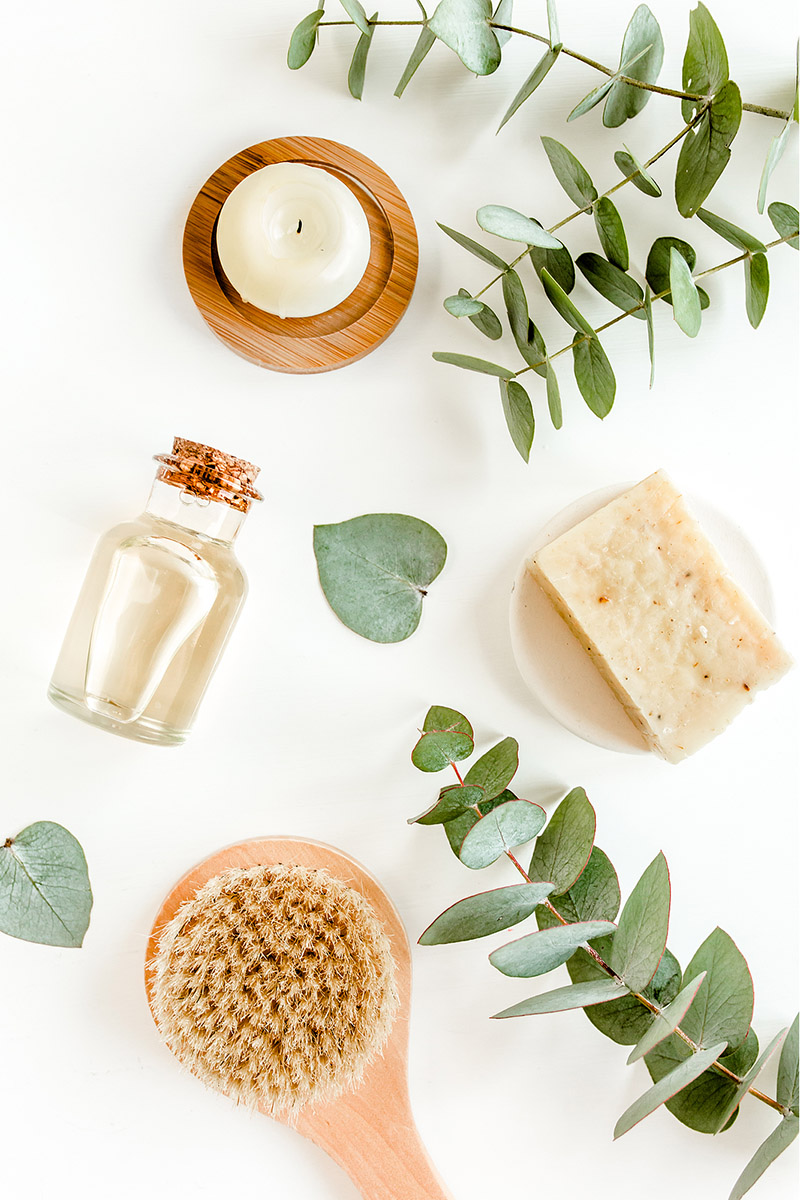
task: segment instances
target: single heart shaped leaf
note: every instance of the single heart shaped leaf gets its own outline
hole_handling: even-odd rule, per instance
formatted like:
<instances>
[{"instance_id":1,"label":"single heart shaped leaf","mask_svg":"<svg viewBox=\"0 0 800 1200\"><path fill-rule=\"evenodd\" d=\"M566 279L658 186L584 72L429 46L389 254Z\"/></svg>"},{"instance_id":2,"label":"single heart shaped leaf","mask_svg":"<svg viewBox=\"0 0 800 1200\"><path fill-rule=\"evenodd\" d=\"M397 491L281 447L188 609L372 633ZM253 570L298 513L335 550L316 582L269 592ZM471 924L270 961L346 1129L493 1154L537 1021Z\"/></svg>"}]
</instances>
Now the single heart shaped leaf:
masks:
<instances>
[{"instance_id":1,"label":"single heart shaped leaf","mask_svg":"<svg viewBox=\"0 0 800 1200\"><path fill-rule=\"evenodd\" d=\"M423 734L412 751L412 763L420 770L426 772L437 772L444 769L452 763L468 757L473 752L474 744L472 738L462 732L446 731L433 731Z\"/></svg>"},{"instance_id":2,"label":"single heart shaped leaf","mask_svg":"<svg viewBox=\"0 0 800 1200\"><path fill-rule=\"evenodd\" d=\"M663 63L664 51L663 37L658 22L646 4L639 4L625 32L620 55L620 64L618 74L650 84L656 83ZM616 79L609 93L603 113L603 122L606 127L618 127L641 111L650 98L650 91Z\"/></svg>"},{"instance_id":3,"label":"single heart shaped leaf","mask_svg":"<svg viewBox=\"0 0 800 1200\"><path fill-rule=\"evenodd\" d=\"M552 881L554 895L559 896L569 890L577 881L587 866L592 852L596 826L596 814L583 788L577 787L568 793L555 810L546 827L536 841L528 873L533 879Z\"/></svg>"},{"instance_id":4,"label":"single heart shaped leaf","mask_svg":"<svg viewBox=\"0 0 800 1200\"><path fill-rule=\"evenodd\" d=\"M93 899L83 850L73 835L56 822L40 821L27 827L0 847L0 931L19 939L46 945L71 948L81 947L89 922Z\"/></svg>"},{"instance_id":5,"label":"single heart shaped leaf","mask_svg":"<svg viewBox=\"0 0 800 1200\"><path fill-rule=\"evenodd\" d=\"M503 1019L512 1017L543 1014L605 1004L623 997L627 994L627 989L616 980L609 978L588 983L566 986L532 997L494 1015L492 1019Z\"/></svg>"},{"instance_id":6,"label":"single heart shaped leaf","mask_svg":"<svg viewBox=\"0 0 800 1200\"><path fill-rule=\"evenodd\" d=\"M472 316L483 311L484 305L481 301L459 293L460 294L447 297L443 302L444 308L452 315L456 317Z\"/></svg>"},{"instance_id":7,"label":"single heart shaped leaf","mask_svg":"<svg viewBox=\"0 0 800 1200\"><path fill-rule=\"evenodd\" d=\"M480 800L477 805L477 813L472 807L455 818L446 822L443 827L449 844L455 856L459 859L461 847L467 834L479 820L501 805L519 799L514 793L507 789L494 798ZM473 785L469 785L471 789L483 791Z\"/></svg>"},{"instance_id":8,"label":"single heart shaped leaf","mask_svg":"<svg viewBox=\"0 0 800 1200\"><path fill-rule=\"evenodd\" d=\"M367 514L338 524L314 526L314 548L321 586L330 606L343 623L361 636L378 643L394 643L409 637L417 628L427 587L442 572L448 548L442 536L426 522L403 514Z\"/></svg>"},{"instance_id":9,"label":"single heart shaped leaf","mask_svg":"<svg viewBox=\"0 0 800 1200\"><path fill-rule=\"evenodd\" d=\"M292 33L287 54L287 63L290 69L297 69L303 66L309 59L315 47L318 36L318 26L324 15L324 11L322 7L309 14L300 21Z\"/></svg>"},{"instance_id":10,"label":"single heart shaped leaf","mask_svg":"<svg viewBox=\"0 0 800 1200\"><path fill-rule=\"evenodd\" d=\"M668 867L663 853L659 853L640 878L622 910L612 947L609 965L632 991L639 992L650 983L662 958L666 945L669 921L671 891Z\"/></svg>"},{"instance_id":11,"label":"single heart shaped leaf","mask_svg":"<svg viewBox=\"0 0 800 1200\"><path fill-rule=\"evenodd\" d=\"M491 0L441 0L428 23L429 30L446 45L455 52L468 69L478 75L488 75L496 70L501 60L501 48L489 22L492 16Z\"/></svg>"},{"instance_id":12,"label":"single heart shaped leaf","mask_svg":"<svg viewBox=\"0 0 800 1200\"><path fill-rule=\"evenodd\" d=\"M551 889L550 883L538 882L514 885L468 897L458 902L443 912L424 932L419 939L419 945L430 945L450 943L481 938L511 927L526 919L549 893Z\"/></svg>"},{"instance_id":13,"label":"single heart shaped leaf","mask_svg":"<svg viewBox=\"0 0 800 1200\"><path fill-rule=\"evenodd\" d=\"M540 930L500 947L489 956L490 963L503 974L513 977L532 977L547 973L566 962L578 948L591 939L615 932L613 923L606 921L592 921L566 925L556 925L551 928Z\"/></svg>"}]
</instances>

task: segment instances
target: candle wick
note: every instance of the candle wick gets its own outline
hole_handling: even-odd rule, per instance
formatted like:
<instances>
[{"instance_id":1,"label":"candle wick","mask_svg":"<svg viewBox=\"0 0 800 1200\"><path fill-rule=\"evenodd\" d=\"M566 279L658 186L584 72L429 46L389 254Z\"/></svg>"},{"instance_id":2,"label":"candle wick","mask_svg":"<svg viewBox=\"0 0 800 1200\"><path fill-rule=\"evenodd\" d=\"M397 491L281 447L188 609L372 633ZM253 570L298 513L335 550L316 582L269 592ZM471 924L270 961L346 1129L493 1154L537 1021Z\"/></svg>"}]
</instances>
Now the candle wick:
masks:
<instances>
[{"instance_id":1,"label":"candle wick","mask_svg":"<svg viewBox=\"0 0 800 1200\"><path fill-rule=\"evenodd\" d=\"M299 234L302 230L302 219L300 219L299 218L296 232Z\"/></svg>"}]
</instances>

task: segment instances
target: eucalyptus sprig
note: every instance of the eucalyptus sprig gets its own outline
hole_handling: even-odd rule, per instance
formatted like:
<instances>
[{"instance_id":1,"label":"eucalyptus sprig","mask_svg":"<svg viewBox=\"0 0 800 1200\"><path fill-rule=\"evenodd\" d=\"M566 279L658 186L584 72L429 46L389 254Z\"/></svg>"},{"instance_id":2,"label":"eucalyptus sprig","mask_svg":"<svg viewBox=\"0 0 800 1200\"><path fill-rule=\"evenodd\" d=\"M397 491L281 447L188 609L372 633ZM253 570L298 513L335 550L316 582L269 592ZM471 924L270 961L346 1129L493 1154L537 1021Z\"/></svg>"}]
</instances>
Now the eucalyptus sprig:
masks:
<instances>
[{"instance_id":1,"label":"eucalyptus sprig","mask_svg":"<svg viewBox=\"0 0 800 1200\"><path fill-rule=\"evenodd\" d=\"M518 743L507 737L481 755L463 776L458 764L471 757L475 748L474 730L464 714L438 705L429 709L411 759L425 773L452 768L458 782L442 788L433 806L409 823L442 825L453 852L468 869L484 869L505 855L523 881L466 897L445 910L420 936L420 945L432 945L472 940L498 933L535 916L538 929L495 948L488 961L505 976L533 978L566 964L571 983L536 995L495 1014L496 1020L582 1008L597 1029L619 1044L632 1046L627 1064L643 1059L654 1083L617 1120L613 1137L621 1136L662 1105L692 1130L715 1134L731 1128L742 1102L748 1094L780 1115L779 1123L755 1152L731 1191L729 1200L739 1200L797 1136L800 1119L798 1091L798 1018L773 1038L762 1053L751 1023L754 1005L753 981L743 956L727 933L717 927L702 943L683 972L667 944L671 898L669 870L661 852L649 864L622 909L618 877L606 854L595 844L596 814L582 787L571 790L548 819L544 809L508 790L518 768ZM756 1088L758 1075L781 1048L775 1097ZM521 864L518 848L535 839L528 869Z\"/></svg>"},{"instance_id":2,"label":"eucalyptus sprig","mask_svg":"<svg viewBox=\"0 0 800 1200\"><path fill-rule=\"evenodd\" d=\"M88 927L93 900L85 856L80 844L68 830L55 822L41 821L29 826L0 845L0 932L25 941L67 948L80 948Z\"/></svg>"}]
</instances>

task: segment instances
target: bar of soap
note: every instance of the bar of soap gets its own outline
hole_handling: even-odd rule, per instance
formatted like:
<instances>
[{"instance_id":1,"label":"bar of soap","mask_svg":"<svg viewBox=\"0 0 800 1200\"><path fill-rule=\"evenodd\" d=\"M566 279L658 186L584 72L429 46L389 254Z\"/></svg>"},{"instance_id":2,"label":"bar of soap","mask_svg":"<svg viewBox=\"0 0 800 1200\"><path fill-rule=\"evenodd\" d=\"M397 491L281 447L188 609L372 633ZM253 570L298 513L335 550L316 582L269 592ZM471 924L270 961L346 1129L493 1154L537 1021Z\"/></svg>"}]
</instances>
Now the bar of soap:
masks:
<instances>
[{"instance_id":1,"label":"bar of soap","mask_svg":"<svg viewBox=\"0 0 800 1200\"><path fill-rule=\"evenodd\" d=\"M680 494L662 471L658 471L532 555L527 568L589 654L651 749L673 764L698 750L725 729L756 693L777 681L791 667L791 660L762 614L729 574L725 564L687 508Z\"/></svg>"}]
</instances>

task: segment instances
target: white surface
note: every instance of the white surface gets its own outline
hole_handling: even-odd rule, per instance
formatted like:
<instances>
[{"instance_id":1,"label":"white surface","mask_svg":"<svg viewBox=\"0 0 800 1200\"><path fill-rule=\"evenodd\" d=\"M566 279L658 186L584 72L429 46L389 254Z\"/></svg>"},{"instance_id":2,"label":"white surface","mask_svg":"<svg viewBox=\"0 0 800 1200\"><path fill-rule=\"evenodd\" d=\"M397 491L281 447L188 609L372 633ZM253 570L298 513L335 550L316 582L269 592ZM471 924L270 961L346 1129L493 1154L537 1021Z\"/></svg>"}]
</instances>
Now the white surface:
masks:
<instances>
[{"instance_id":1,"label":"white surface","mask_svg":"<svg viewBox=\"0 0 800 1200\"><path fill-rule=\"evenodd\" d=\"M257 0L114 3L31 0L8 11L2 46L4 288L2 293L5 529L2 593L3 834L44 818L60 820L83 841L97 900L84 950L63 952L1 938L3 1195L98 1198L255 1196L355 1200L353 1185L322 1154L283 1128L239 1112L183 1074L156 1039L141 985L145 936L163 895L186 868L221 845L251 836L290 833L324 839L361 859L386 885L415 937L441 909L469 891L514 880L502 863L477 879L456 862L438 831L405 825L432 801L440 781L414 772L408 755L428 704L452 704L472 717L483 743L513 733L523 745L519 792L549 805L580 782L598 809L598 840L618 868L625 894L661 847L668 858L674 891L670 945L683 964L718 922L746 953L756 985L756 1026L764 1044L796 1010L796 726L799 671L758 699L730 733L681 766L596 749L561 728L531 699L514 666L507 628L508 588L534 532L576 496L662 467L740 524L765 561L776 595L778 631L797 653L796 501L797 255L784 247L771 254L772 298L760 331L746 324L740 269L709 280L713 303L694 342L657 306L657 386L648 393L645 329L623 321L605 337L620 383L614 412L601 424L584 406L564 369L565 429L552 431L538 387L539 430L529 468L517 457L505 430L495 383L430 361L436 348L515 359L442 310L443 296L487 281L487 270L436 230L435 219L470 232L478 205L504 202L553 224L570 210L538 142L544 132L569 144L603 189L619 178L611 156L624 140L643 158L680 129L679 103L659 96L623 131L604 131L597 111L567 127L564 115L599 80L589 69L565 60L497 138L494 130L540 47L513 42L497 75L474 81L437 46L400 102L391 93L416 35L404 30L377 31L361 105L345 92L353 32L334 31L302 72L284 67L289 31L310 5ZM648 1199L725 1197L749 1154L775 1123L765 1107L750 1101L732 1133L712 1142L660 1112L613 1145L613 1122L648 1082L646 1072L577 1013L497 1023L486 1017L550 982L507 981L486 963L487 943L416 951L410 1087L420 1129L455 1200L493 1200L533 1188L558 1200L647 1190ZM187 293L180 266L181 225L199 184L235 151L283 134L315 134L349 143L376 160L404 190L420 229L421 271L409 313L383 348L342 372L305 378L269 374L236 357L205 328ZM168 449L175 432L260 462L267 502L252 513L239 542L252 594L189 745L172 751L124 742L70 719L47 704L44 690L92 547L100 532L141 509L152 477L151 454ZM448 540L450 557L412 640L396 646L373 646L337 624L317 589L311 526L373 511L406 511L432 522ZM734 0L712 4L746 99L786 106L793 85L796 12L789 0L765 0L755 17ZM670 197L676 152L654 173L666 188L660 202L623 190L616 196L639 265L655 235L687 236L707 266L730 256L709 229L680 219ZM772 226L755 212L756 185L775 122L745 114L731 166L714 193L713 208L767 239ZM612 64L634 2L561 4L565 44ZM662 82L678 82L689 6L653 0L668 46ZM797 1177L791 1153L753 1191L764 1200L788 1200ZM769 194L796 203L796 131ZM597 249L589 219L568 228L572 250ZM574 296L593 320L609 310L581 281ZM537 297L546 341L562 345L563 326ZM545 5L519 2L516 21L541 30Z\"/></svg>"},{"instance_id":2,"label":"white surface","mask_svg":"<svg viewBox=\"0 0 800 1200\"><path fill-rule=\"evenodd\" d=\"M624 753L649 754L642 738L595 665L526 568L533 554L623 493L638 480L600 489L573 502L548 522L533 539L515 574L509 608L509 622L512 652L523 680L551 715L573 733L598 746ZM732 578L742 587L769 621L774 622L773 598L764 566L743 531L714 507L696 497L685 497L701 526L723 558Z\"/></svg>"}]
</instances>

